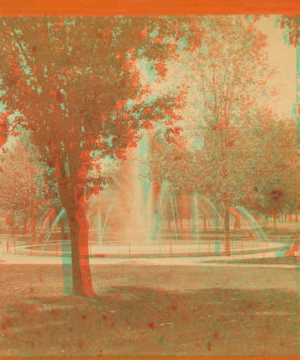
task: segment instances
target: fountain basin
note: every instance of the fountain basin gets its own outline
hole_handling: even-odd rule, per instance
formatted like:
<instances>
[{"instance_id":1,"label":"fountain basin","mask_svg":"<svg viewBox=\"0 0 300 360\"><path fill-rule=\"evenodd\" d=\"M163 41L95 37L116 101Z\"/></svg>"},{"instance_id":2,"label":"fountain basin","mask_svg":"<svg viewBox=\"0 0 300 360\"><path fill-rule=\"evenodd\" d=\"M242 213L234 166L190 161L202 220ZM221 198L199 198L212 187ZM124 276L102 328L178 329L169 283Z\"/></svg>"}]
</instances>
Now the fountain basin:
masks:
<instances>
[{"instance_id":1,"label":"fountain basin","mask_svg":"<svg viewBox=\"0 0 300 360\"><path fill-rule=\"evenodd\" d=\"M164 240L141 243L137 242L105 242L101 243L93 241L89 246L90 258L107 257L111 257L115 258L122 257L183 257L190 256L197 257L223 255L228 254L228 245L225 240L216 240L210 239L200 240L190 239L188 240ZM44 256L71 257L71 252L70 239L63 241L55 241L44 244L30 244L13 247L13 254L32 256ZM230 241L230 256L234 257L235 255L257 253L272 251L281 251L287 248L289 244L273 241L265 241L261 242L245 240Z\"/></svg>"}]
</instances>

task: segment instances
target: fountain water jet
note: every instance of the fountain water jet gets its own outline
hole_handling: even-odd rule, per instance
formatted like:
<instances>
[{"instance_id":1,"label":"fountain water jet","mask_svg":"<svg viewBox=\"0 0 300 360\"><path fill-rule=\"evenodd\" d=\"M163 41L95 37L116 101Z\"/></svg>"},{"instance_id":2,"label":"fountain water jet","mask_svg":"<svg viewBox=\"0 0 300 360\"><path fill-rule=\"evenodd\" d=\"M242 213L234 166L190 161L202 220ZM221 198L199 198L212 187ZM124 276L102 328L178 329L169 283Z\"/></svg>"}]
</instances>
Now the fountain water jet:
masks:
<instances>
[{"instance_id":1,"label":"fountain water jet","mask_svg":"<svg viewBox=\"0 0 300 360\"><path fill-rule=\"evenodd\" d=\"M52 224L47 235L45 240L44 247L46 246L49 239L57 223L63 214L65 214L65 209L63 208L57 216L53 223Z\"/></svg>"}]
</instances>

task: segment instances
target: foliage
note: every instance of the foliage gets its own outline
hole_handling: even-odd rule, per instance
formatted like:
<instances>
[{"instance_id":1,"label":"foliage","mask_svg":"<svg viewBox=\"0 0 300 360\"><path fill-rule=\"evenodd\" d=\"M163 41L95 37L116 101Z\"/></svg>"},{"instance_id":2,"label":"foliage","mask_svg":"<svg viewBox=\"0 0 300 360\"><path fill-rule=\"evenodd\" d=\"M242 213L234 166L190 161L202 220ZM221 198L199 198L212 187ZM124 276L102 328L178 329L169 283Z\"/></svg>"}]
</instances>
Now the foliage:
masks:
<instances>
[{"instance_id":1,"label":"foliage","mask_svg":"<svg viewBox=\"0 0 300 360\"><path fill-rule=\"evenodd\" d=\"M50 197L57 198L56 187L62 204L66 211L69 223L72 243L73 292L77 295L94 295L92 288L88 257L89 224L86 213L86 197L98 191L111 180L101 173L101 160L108 156L112 158L124 158L126 149L137 145L139 129L148 128L151 122L172 120L173 111L180 105L181 96L176 93L163 94L156 96L142 80L140 68L142 63L155 74L154 78L165 76L164 65L165 59L176 54L175 50L179 40L191 37L185 20L178 18L124 18L120 17L74 18L20 18L2 18L0 25L1 42L0 67L2 101L13 115L14 119L13 126L15 130L27 130L30 134L30 141L39 157L39 161L46 165L44 173Z\"/></svg>"},{"instance_id":2,"label":"foliage","mask_svg":"<svg viewBox=\"0 0 300 360\"><path fill-rule=\"evenodd\" d=\"M194 19L193 26L198 29L200 38L198 46L192 47L190 52L184 52L178 60L184 67L184 75L189 81L189 109L182 109L185 124L176 144L159 144L154 147L155 151L150 164L152 178L161 181L168 180L172 191L178 194L193 192L208 194L215 203L247 204L253 196L253 182L258 174L259 164L265 164L268 158L267 168L276 167L278 163L282 163L282 158L274 158L273 162L269 161L268 150L274 150L273 144L267 148L268 141L273 141L274 135L270 129L269 139L264 142L256 130L261 126L265 127L264 118L269 116L272 124L276 122L274 115L265 110L257 111L260 97L266 100L273 93L268 87L268 80L274 70L269 67L265 48L265 36L256 30L252 22L247 22L244 17L232 17L206 17L200 20Z\"/></svg>"},{"instance_id":3,"label":"foliage","mask_svg":"<svg viewBox=\"0 0 300 360\"><path fill-rule=\"evenodd\" d=\"M29 154L28 154L27 149L20 144L17 145L4 153L1 157L0 188L0 207L6 211L15 215L18 214L22 214L27 216L31 216L36 212L37 208L36 196L37 190L35 180L40 174L40 170L34 163L30 162Z\"/></svg>"},{"instance_id":4,"label":"foliage","mask_svg":"<svg viewBox=\"0 0 300 360\"><path fill-rule=\"evenodd\" d=\"M291 44L295 46L300 44L300 17L298 16L284 16L277 18L277 25L279 24L280 28L283 29L284 33L284 39L286 43Z\"/></svg>"},{"instance_id":5,"label":"foliage","mask_svg":"<svg viewBox=\"0 0 300 360\"><path fill-rule=\"evenodd\" d=\"M138 59L149 59L152 67L158 66L168 54L171 44L164 41L162 34L170 32L169 28L177 28L176 20L164 19L158 20L139 18L97 18L53 19L14 18L2 20L1 39L3 49L1 57L2 99L5 104L15 114L15 126L30 130L31 140L36 147L43 161L52 168L59 164L60 176L72 186L88 181L83 173L94 166L90 155L103 157L107 155L123 158L126 147L137 145L136 131L143 123L162 118L170 118L172 111L177 105L172 97L163 96L159 99L147 96L147 87L143 87L139 82Z\"/></svg>"}]
</instances>

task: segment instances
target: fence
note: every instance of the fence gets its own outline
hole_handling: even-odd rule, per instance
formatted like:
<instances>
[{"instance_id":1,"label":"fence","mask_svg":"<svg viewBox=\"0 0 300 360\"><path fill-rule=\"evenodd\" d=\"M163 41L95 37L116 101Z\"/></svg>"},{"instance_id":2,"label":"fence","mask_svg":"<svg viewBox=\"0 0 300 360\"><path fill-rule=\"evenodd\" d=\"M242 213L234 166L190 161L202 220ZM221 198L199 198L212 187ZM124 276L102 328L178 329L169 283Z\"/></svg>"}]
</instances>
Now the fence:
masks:
<instances>
[{"instance_id":1,"label":"fence","mask_svg":"<svg viewBox=\"0 0 300 360\"><path fill-rule=\"evenodd\" d=\"M133 242L123 241L99 243L100 242L93 242L89 244L90 257L154 257L207 256L232 255L273 251L286 249L290 244L290 239L287 237L280 237L265 241L233 240L227 241L223 238L207 240L165 240L146 242ZM65 241L63 247L60 241L43 244L28 244L28 241L16 239L7 239L0 242L0 256L63 256L70 256L71 252L70 246Z\"/></svg>"}]
</instances>

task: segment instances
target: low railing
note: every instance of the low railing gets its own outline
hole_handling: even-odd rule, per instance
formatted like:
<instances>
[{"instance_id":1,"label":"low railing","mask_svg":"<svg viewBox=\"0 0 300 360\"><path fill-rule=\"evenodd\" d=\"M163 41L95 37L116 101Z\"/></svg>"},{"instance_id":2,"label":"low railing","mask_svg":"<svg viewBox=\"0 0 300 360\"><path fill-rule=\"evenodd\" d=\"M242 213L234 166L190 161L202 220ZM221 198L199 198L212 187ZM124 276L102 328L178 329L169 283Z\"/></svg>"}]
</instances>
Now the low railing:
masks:
<instances>
[{"instance_id":1,"label":"low railing","mask_svg":"<svg viewBox=\"0 0 300 360\"><path fill-rule=\"evenodd\" d=\"M226 242L224 238L217 240L167 240L163 240L148 242L131 242L127 241L109 242L92 242L89 247L91 257L162 257L185 256L206 256L233 255L244 253L253 253L275 251L282 250L289 247L290 243L289 237L283 237L271 239L264 241L238 240L231 240ZM50 242L47 244L28 244L28 241L16 239L8 239L0 241L0 257L9 256L63 256L70 256L71 249L63 249L64 246L68 247L66 240L63 247L60 241Z\"/></svg>"}]
</instances>

